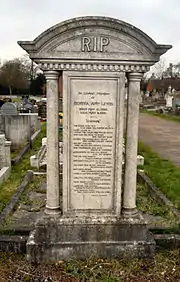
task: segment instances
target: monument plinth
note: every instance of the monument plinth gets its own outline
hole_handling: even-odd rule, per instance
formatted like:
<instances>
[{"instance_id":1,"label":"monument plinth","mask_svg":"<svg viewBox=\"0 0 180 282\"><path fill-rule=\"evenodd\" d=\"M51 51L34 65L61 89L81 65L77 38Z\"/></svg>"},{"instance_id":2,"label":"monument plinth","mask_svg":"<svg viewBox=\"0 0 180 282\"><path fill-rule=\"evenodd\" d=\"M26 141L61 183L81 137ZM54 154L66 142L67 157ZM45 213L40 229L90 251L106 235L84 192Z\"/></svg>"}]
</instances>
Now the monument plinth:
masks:
<instances>
[{"instance_id":1,"label":"monument plinth","mask_svg":"<svg viewBox=\"0 0 180 282\"><path fill-rule=\"evenodd\" d=\"M30 261L38 262L65 259L79 259L91 256L102 257L145 257L153 255L155 243L142 217L136 212L136 188L138 125L140 93L140 82L143 75L171 46L167 45L159 45L140 30L124 22L115 19L102 17L82 17L63 22L44 32L33 41L19 41L20 46L28 52L31 58L44 72L47 82L47 198L46 213L43 218L39 219L27 242L27 256ZM59 76L61 78L63 89L63 204L60 207L59 154L58 125ZM127 97L127 110L124 176L122 172L123 138L125 94L125 79L127 79L128 90Z\"/></svg>"}]
</instances>

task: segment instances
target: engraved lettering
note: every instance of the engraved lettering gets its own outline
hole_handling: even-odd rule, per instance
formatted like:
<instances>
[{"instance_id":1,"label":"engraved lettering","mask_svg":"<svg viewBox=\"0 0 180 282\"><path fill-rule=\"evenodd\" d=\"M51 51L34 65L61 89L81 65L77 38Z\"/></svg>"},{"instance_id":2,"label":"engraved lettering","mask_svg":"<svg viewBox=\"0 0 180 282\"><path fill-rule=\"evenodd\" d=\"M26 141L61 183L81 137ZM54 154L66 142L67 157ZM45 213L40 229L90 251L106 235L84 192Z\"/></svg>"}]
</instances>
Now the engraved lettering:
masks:
<instances>
[{"instance_id":1,"label":"engraved lettering","mask_svg":"<svg viewBox=\"0 0 180 282\"><path fill-rule=\"evenodd\" d=\"M94 47L93 51L96 52L97 52L97 37L94 37Z\"/></svg>"},{"instance_id":2,"label":"engraved lettering","mask_svg":"<svg viewBox=\"0 0 180 282\"><path fill-rule=\"evenodd\" d=\"M90 47L91 39L88 37L83 37L82 40L82 50L83 52L87 51L90 52Z\"/></svg>"},{"instance_id":3,"label":"engraved lettering","mask_svg":"<svg viewBox=\"0 0 180 282\"><path fill-rule=\"evenodd\" d=\"M104 52L104 47L108 45L109 45L110 41L109 42L109 38L105 37L101 37L100 40L100 51L103 52Z\"/></svg>"},{"instance_id":4,"label":"engraved lettering","mask_svg":"<svg viewBox=\"0 0 180 282\"><path fill-rule=\"evenodd\" d=\"M70 184L71 186L71 204L76 210L80 209L89 210L100 209L105 210L112 209L113 205L114 181L114 175L115 161L114 154L115 150L116 116L116 110L117 108L115 90L117 85L115 80L108 81L104 80L91 80L87 79L87 81L80 85L79 81L74 81L72 97L71 122L71 168L70 166L71 176ZM103 41L104 44L108 42Z\"/></svg>"},{"instance_id":5,"label":"engraved lettering","mask_svg":"<svg viewBox=\"0 0 180 282\"><path fill-rule=\"evenodd\" d=\"M95 37L84 36L81 40L81 48L82 52L104 52L106 51L105 47L109 45L110 41L111 40L107 37L99 36Z\"/></svg>"}]
</instances>

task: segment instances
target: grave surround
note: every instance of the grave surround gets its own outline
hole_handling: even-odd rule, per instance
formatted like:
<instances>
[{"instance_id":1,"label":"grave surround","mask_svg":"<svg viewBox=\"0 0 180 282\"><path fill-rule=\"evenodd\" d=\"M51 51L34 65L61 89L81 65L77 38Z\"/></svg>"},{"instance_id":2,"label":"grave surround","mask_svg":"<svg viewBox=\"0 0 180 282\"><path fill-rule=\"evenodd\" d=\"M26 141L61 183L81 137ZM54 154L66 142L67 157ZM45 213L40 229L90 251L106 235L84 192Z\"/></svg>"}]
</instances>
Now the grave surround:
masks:
<instances>
[{"instance_id":1,"label":"grave surround","mask_svg":"<svg viewBox=\"0 0 180 282\"><path fill-rule=\"evenodd\" d=\"M69 20L54 26L43 33L33 41L22 41L18 42L21 47L29 53L31 59L38 64L45 74L47 83L47 196L46 215L38 220L36 227L32 232L27 243L27 256L30 261L45 261L63 259L73 259L86 258L92 255L104 257L133 256L152 256L154 252L154 243L144 221L139 215L136 209L137 144L138 140L138 126L140 91L140 82L144 73L172 46L168 45L158 45L142 31L127 23L115 19L103 17L83 17ZM60 207L59 154L58 125L59 121L58 110L59 93L58 82L60 72L62 72L63 82L63 203ZM126 77L128 88L124 177L122 171L123 131L125 82Z\"/></svg>"},{"instance_id":2,"label":"grave surround","mask_svg":"<svg viewBox=\"0 0 180 282\"><path fill-rule=\"evenodd\" d=\"M30 138L32 134L36 131L40 129L40 121L38 117L38 114L34 113L19 113L15 104L11 102L8 102L4 103L1 109L0 120L0 131L1 133L5 133L6 138L11 141L11 148L17 149L16 148L24 146L27 142L30 142Z\"/></svg>"}]
</instances>

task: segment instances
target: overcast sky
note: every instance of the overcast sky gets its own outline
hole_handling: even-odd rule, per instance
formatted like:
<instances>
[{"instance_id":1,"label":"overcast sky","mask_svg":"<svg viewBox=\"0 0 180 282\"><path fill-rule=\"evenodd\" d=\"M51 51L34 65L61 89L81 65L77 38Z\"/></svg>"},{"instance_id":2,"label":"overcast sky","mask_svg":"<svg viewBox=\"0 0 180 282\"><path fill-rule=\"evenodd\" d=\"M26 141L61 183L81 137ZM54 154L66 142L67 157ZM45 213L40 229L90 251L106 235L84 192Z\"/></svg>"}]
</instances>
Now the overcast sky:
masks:
<instances>
[{"instance_id":1,"label":"overcast sky","mask_svg":"<svg viewBox=\"0 0 180 282\"><path fill-rule=\"evenodd\" d=\"M131 23L146 33L159 44L170 44L174 46L165 56L167 63L172 62L180 62L180 0L63 0L0 0L0 58L2 61L16 57L20 57L24 54L23 50L17 45L17 40L32 40L48 28L64 20L79 16L94 15L107 16L112 17Z\"/></svg>"}]
</instances>

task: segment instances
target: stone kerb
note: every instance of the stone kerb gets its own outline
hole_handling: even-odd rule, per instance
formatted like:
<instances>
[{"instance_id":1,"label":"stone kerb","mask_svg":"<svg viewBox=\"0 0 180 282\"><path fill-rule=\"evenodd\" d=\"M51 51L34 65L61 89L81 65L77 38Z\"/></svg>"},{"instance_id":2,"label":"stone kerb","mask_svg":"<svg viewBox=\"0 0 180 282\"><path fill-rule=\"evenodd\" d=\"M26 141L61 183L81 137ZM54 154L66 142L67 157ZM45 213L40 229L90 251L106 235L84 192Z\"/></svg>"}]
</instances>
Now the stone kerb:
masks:
<instances>
[{"instance_id":1,"label":"stone kerb","mask_svg":"<svg viewBox=\"0 0 180 282\"><path fill-rule=\"evenodd\" d=\"M11 143L10 141L7 141L4 134L0 134L0 168L5 167L3 166L7 166L11 167L10 149Z\"/></svg>"},{"instance_id":2,"label":"stone kerb","mask_svg":"<svg viewBox=\"0 0 180 282\"><path fill-rule=\"evenodd\" d=\"M11 170L11 159L10 150L11 142L6 140L6 139L4 134L0 134L0 183L1 183L8 178L9 175Z\"/></svg>"}]
</instances>

